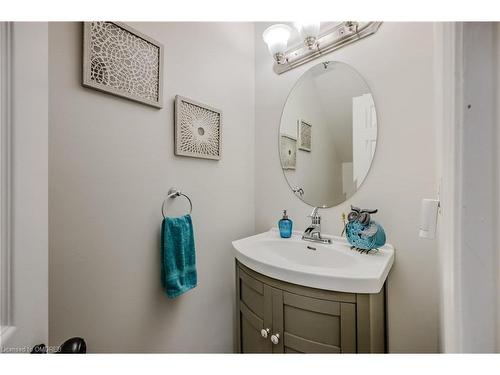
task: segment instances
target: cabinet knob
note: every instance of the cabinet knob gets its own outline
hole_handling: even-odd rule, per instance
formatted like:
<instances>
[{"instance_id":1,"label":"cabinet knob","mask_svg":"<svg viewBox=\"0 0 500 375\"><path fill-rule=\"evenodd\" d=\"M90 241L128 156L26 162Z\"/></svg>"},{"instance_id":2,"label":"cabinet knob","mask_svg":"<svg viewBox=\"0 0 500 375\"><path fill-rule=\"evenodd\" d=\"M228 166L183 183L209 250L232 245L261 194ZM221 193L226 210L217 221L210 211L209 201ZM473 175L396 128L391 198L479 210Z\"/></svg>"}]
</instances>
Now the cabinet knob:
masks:
<instances>
[{"instance_id":1,"label":"cabinet knob","mask_svg":"<svg viewBox=\"0 0 500 375\"><path fill-rule=\"evenodd\" d=\"M269 333L270 333L270 329L268 328L264 329L261 330L261 335L263 338L267 338Z\"/></svg>"},{"instance_id":2,"label":"cabinet knob","mask_svg":"<svg viewBox=\"0 0 500 375\"><path fill-rule=\"evenodd\" d=\"M272 335L271 336L271 342L275 345L277 345L279 343L279 339L280 335L278 334L274 334Z\"/></svg>"}]
</instances>

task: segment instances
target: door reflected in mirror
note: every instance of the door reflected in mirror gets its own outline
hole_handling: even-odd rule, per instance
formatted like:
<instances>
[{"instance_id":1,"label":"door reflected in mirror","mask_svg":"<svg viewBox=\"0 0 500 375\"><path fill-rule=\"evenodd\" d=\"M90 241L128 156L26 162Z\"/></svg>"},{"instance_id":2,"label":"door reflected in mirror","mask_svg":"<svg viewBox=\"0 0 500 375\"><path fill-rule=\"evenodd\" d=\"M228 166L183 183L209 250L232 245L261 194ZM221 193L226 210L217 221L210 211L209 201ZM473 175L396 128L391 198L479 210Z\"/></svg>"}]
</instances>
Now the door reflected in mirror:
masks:
<instances>
[{"instance_id":1,"label":"door reflected in mirror","mask_svg":"<svg viewBox=\"0 0 500 375\"><path fill-rule=\"evenodd\" d=\"M377 143L377 117L372 93L363 78L348 64L337 62L324 62L313 67L301 76L289 94L282 113L280 128L280 156L283 172L290 187L298 197L311 206L330 207L340 204L353 195L359 188L365 179L371 166Z\"/></svg>"}]
</instances>

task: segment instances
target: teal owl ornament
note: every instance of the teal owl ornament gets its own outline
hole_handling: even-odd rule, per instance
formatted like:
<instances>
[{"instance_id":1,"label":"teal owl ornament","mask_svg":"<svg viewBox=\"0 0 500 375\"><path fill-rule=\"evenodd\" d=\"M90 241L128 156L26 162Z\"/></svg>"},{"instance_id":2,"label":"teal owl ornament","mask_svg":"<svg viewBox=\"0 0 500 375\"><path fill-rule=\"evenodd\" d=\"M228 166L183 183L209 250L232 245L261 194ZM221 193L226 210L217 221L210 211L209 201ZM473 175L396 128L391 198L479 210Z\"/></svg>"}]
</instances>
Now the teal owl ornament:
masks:
<instances>
[{"instance_id":1,"label":"teal owl ornament","mask_svg":"<svg viewBox=\"0 0 500 375\"><path fill-rule=\"evenodd\" d=\"M367 253L374 249L377 250L386 243L386 236L384 230L381 225L371 219L371 214L375 214L378 210L361 209L351 205L351 211L348 215L344 230L347 240L351 246L351 248L363 253Z\"/></svg>"}]
</instances>

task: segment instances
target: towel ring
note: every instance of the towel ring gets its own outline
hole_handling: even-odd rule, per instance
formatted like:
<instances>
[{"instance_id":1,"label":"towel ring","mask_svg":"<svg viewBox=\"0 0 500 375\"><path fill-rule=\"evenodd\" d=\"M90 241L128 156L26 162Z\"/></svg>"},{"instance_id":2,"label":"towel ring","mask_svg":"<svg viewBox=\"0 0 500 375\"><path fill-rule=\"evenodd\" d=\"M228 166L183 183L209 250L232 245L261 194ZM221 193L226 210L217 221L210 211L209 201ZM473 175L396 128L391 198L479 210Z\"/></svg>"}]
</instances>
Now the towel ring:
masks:
<instances>
[{"instance_id":1,"label":"towel ring","mask_svg":"<svg viewBox=\"0 0 500 375\"><path fill-rule=\"evenodd\" d=\"M188 200L190 205L190 209L189 214L191 214L193 208L191 199L185 194L175 188L170 188L168 192L167 198L163 201L161 208L161 210L163 218L167 218L164 212L165 208L165 204L168 198L175 198L179 196L183 196Z\"/></svg>"}]
</instances>

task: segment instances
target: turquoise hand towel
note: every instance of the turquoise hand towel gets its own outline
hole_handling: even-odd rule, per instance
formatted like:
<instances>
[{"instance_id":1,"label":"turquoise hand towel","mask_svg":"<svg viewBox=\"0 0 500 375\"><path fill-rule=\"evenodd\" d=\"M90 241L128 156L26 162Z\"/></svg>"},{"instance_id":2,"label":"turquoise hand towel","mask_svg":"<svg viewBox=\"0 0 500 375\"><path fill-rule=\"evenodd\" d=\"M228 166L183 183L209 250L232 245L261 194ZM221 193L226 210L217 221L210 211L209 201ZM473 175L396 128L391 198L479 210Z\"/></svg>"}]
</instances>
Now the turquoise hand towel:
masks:
<instances>
[{"instance_id":1,"label":"turquoise hand towel","mask_svg":"<svg viewBox=\"0 0 500 375\"><path fill-rule=\"evenodd\" d=\"M168 217L164 219L162 223L161 240L161 258L162 262L161 273L162 284L169 298L174 298L197 286L197 276L196 267L194 237L191 215L186 215L181 217L173 218Z\"/></svg>"}]
</instances>

